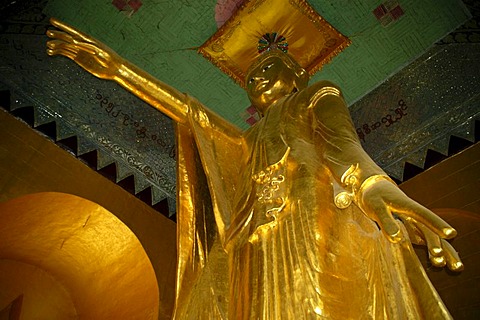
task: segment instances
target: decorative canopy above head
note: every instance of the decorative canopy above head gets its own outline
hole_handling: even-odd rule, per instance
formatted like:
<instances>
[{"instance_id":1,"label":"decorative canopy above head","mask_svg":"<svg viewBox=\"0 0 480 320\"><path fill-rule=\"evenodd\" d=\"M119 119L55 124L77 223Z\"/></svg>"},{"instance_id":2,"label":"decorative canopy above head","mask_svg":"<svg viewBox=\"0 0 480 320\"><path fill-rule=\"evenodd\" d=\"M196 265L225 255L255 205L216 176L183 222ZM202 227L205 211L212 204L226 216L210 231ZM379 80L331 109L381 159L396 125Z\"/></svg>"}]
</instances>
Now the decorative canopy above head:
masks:
<instances>
[{"instance_id":1,"label":"decorative canopy above head","mask_svg":"<svg viewBox=\"0 0 480 320\"><path fill-rule=\"evenodd\" d=\"M311 76L350 44L350 40L335 29L326 21L304 0L247 0L242 6L222 27L199 48L200 53L232 78L243 87L246 73L249 68L261 54L272 49L278 49L284 52L288 52Z\"/></svg>"}]
</instances>

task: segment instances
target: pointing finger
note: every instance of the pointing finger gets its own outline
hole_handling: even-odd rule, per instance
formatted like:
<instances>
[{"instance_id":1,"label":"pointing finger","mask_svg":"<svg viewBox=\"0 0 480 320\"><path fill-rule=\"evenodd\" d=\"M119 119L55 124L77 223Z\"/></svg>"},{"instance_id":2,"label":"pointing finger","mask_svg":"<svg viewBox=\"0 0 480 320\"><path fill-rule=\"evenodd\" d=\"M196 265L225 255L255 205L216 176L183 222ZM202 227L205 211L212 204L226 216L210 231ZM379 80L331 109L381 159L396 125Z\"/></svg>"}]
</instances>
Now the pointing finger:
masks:
<instances>
[{"instance_id":1,"label":"pointing finger","mask_svg":"<svg viewBox=\"0 0 480 320\"><path fill-rule=\"evenodd\" d=\"M81 39L83 41L91 43L96 43L96 40L76 29L67 24L62 22L55 18L50 18L50 23L55 27L71 35L72 37Z\"/></svg>"}]
</instances>

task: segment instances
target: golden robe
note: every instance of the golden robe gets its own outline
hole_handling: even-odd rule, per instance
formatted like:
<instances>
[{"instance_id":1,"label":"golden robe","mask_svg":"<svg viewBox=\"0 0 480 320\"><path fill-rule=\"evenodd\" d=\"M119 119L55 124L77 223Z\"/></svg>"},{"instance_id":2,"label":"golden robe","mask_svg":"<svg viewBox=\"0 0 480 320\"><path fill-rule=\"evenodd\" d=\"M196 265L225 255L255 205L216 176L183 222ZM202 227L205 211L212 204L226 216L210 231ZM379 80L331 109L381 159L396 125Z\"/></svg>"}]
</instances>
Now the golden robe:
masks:
<instances>
[{"instance_id":1,"label":"golden robe","mask_svg":"<svg viewBox=\"0 0 480 320\"><path fill-rule=\"evenodd\" d=\"M298 93L292 94L272 105L258 123L244 133L226 130L228 124L190 98L189 124L177 124L178 166L178 260L175 317L179 319L393 319L450 318L449 314L427 277L408 240L395 244L390 243L374 222L367 217L353 204L341 211L333 203L335 180L325 161L324 146L329 143L329 133L315 117L308 103L318 89L314 85ZM346 126L352 126L350 118L338 120Z\"/></svg>"}]
</instances>

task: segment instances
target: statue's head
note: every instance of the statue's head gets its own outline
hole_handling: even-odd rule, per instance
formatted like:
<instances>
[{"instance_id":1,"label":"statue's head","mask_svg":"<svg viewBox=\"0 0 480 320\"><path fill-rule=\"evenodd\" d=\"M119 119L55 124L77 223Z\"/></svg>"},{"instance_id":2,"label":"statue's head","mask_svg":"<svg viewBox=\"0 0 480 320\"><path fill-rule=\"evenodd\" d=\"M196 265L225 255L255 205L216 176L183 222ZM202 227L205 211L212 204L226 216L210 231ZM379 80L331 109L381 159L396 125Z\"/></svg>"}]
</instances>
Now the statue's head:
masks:
<instances>
[{"instance_id":1,"label":"statue's head","mask_svg":"<svg viewBox=\"0 0 480 320\"><path fill-rule=\"evenodd\" d=\"M303 89L307 86L309 77L306 71L289 55L279 50L272 50L262 54L254 64L249 68L245 82L246 89L250 100L252 104L262 116L271 105L280 98Z\"/></svg>"}]
</instances>

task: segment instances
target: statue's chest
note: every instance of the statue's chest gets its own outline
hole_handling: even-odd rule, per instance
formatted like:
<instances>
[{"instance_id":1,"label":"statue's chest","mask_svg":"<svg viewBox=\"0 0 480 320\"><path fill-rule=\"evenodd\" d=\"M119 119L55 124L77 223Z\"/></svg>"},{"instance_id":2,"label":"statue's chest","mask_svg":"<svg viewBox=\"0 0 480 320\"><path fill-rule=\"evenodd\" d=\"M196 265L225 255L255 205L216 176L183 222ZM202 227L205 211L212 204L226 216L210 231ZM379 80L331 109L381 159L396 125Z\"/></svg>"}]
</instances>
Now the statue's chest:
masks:
<instances>
[{"instance_id":1,"label":"statue's chest","mask_svg":"<svg viewBox=\"0 0 480 320\"><path fill-rule=\"evenodd\" d=\"M295 177L304 160L302 154L302 150L308 145L307 149L312 149L313 145L307 141L311 141L310 126L306 125L304 117L298 113L289 113L288 105L278 108L268 113L259 127L257 132L255 142L252 149L251 176L254 187L254 195L257 205L263 207L262 212L266 213L266 217L275 217L281 213L288 200L288 196L292 181Z\"/></svg>"},{"instance_id":2,"label":"statue's chest","mask_svg":"<svg viewBox=\"0 0 480 320\"><path fill-rule=\"evenodd\" d=\"M305 144L311 145L313 140L313 133L310 114L305 110L288 102L292 102L288 100L281 105L272 107L266 115L257 131L256 140L253 150L254 154L262 159L257 163L264 165L271 165L283 159L288 148L292 152L290 156L296 157L297 153L303 149Z\"/></svg>"}]
</instances>

